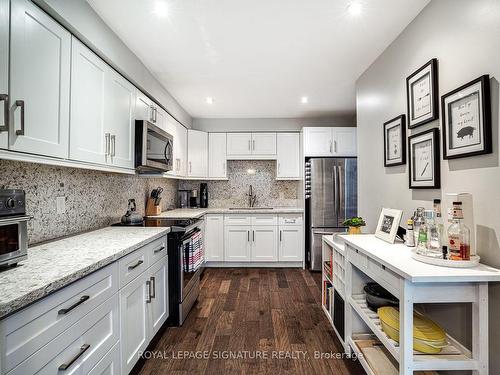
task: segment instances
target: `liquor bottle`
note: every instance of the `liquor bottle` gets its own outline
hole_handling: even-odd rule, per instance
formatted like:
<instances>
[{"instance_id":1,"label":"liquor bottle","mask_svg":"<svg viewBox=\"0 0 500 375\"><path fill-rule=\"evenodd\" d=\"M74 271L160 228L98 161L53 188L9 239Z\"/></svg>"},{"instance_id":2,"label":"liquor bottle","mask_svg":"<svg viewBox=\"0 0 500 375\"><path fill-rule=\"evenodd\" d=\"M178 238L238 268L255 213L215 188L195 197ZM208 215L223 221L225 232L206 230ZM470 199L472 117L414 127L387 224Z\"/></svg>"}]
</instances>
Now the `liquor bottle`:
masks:
<instances>
[{"instance_id":1,"label":"liquor bottle","mask_svg":"<svg viewBox=\"0 0 500 375\"><path fill-rule=\"evenodd\" d=\"M470 260L470 230L463 222L462 202L455 201L457 202L453 202L452 217L452 223L448 229L448 243L449 259L454 260Z\"/></svg>"},{"instance_id":2,"label":"liquor bottle","mask_svg":"<svg viewBox=\"0 0 500 375\"><path fill-rule=\"evenodd\" d=\"M426 255L430 257L438 258L442 258L442 241L441 236L442 234L439 226L436 222L435 217L435 211L426 211L427 240L427 248Z\"/></svg>"},{"instance_id":3,"label":"liquor bottle","mask_svg":"<svg viewBox=\"0 0 500 375\"><path fill-rule=\"evenodd\" d=\"M425 208L421 207L418 207L414 214L413 221L413 226L415 240L414 238L414 241L416 247L418 245L418 241L420 225L425 221L424 217L423 217Z\"/></svg>"},{"instance_id":4,"label":"liquor bottle","mask_svg":"<svg viewBox=\"0 0 500 375\"><path fill-rule=\"evenodd\" d=\"M422 215L420 220L420 224L418 227L418 234L416 246L417 246L416 251L418 254L422 255L426 255L427 251L428 237L428 229L426 221L424 215Z\"/></svg>"},{"instance_id":5,"label":"liquor bottle","mask_svg":"<svg viewBox=\"0 0 500 375\"><path fill-rule=\"evenodd\" d=\"M443 220L442 213L441 199L434 199L434 206L435 222L438 227L439 232L440 234L440 238L441 246L446 245L447 245L447 234L444 228L444 224Z\"/></svg>"},{"instance_id":6,"label":"liquor bottle","mask_svg":"<svg viewBox=\"0 0 500 375\"><path fill-rule=\"evenodd\" d=\"M411 247L415 247L415 239L413 225L413 221L412 219L408 219L407 224L406 238L405 242L406 246Z\"/></svg>"}]
</instances>

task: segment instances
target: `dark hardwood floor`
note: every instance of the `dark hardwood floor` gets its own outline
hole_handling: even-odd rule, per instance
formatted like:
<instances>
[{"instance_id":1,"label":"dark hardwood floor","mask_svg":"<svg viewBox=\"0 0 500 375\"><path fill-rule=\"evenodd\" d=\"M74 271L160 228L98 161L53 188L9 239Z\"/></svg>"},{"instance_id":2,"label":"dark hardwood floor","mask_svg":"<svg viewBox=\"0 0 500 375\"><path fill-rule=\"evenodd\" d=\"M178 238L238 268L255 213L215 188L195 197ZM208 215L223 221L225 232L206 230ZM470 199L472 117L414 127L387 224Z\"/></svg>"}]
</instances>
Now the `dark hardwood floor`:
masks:
<instances>
[{"instance_id":1,"label":"dark hardwood floor","mask_svg":"<svg viewBox=\"0 0 500 375\"><path fill-rule=\"evenodd\" d=\"M156 345L141 371L141 375L160 374L190 375L207 374L364 374L361 366L352 360L334 358L342 349L321 308L320 301L320 275L299 269L207 269L203 277L200 297L197 304L181 328L168 328ZM331 358L318 358L319 353Z\"/></svg>"}]
</instances>

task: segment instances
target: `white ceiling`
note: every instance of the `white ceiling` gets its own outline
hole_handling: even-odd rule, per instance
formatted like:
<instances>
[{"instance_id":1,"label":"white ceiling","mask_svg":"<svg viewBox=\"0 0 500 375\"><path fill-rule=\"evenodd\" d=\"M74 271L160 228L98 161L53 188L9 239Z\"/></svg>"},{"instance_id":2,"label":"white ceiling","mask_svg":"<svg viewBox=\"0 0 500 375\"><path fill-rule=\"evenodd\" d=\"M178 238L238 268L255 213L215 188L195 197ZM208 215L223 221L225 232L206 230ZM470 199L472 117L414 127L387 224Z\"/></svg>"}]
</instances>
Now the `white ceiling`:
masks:
<instances>
[{"instance_id":1,"label":"white ceiling","mask_svg":"<svg viewBox=\"0 0 500 375\"><path fill-rule=\"evenodd\" d=\"M307 117L341 115L355 112L355 81L360 75L424 7L430 0L364 0L362 14L354 17L348 12L349 0L87 0L92 7L144 63L164 86L193 117L259 118L284 117ZM162 16L155 12L159 3L166 3L167 15ZM301 104L301 96L308 96L308 104ZM213 97L214 103L210 105L206 103L206 97Z\"/></svg>"}]
</instances>

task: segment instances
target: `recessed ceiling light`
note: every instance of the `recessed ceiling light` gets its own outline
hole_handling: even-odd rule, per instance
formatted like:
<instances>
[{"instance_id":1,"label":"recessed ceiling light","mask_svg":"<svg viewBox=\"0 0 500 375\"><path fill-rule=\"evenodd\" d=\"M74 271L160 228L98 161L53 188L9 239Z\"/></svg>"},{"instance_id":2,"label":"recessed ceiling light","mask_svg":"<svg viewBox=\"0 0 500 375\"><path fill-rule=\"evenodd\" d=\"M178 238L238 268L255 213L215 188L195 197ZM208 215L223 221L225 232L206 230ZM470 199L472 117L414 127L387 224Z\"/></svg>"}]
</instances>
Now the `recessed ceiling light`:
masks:
<instances>
[{"instance_id":1,"label":"recessed ceiling light","mask_svg":"<svg viewBox=\"0 0 500 375\"><path fill-rule=\"evenodd\" d=\"M168 9L167 4L163 1L156 1L153 12L158 16L161 17L166 17L168 13Z\"/></svg>"},{"instance_id":2,"label":"recessed ceiling light","mask_svg":"<svg viewBox=\"0 0 500 375\"><path fill-rule=\"evenodd\" d=\"M354 1L350 3L347 8L348 12L353 16L357 16L361 15L363 9L363 5L361 2L357 1Z\"/></svg>"},{"instance_id":3,"label":"recessed ceiling light","mask_svg":"<svg viewBox=\"0 0 500 375\"><path fill-rule=\"evenodd\" d=\"M301 99L301 103L303 104L307 104L308 102L308 98L307 96L303 96Z\"/></svg>"},{"instance_id":4,"label":"recessed ceiling light","mask_svg":"<svg viewBox=\"0 0 500 375\"><path fill-rule=\"evenodd\" d=\"M214 99L211 97L207 97L206 99L206 103L208 104L212 104L214 103Z\"/></svg>"}]
</instances>

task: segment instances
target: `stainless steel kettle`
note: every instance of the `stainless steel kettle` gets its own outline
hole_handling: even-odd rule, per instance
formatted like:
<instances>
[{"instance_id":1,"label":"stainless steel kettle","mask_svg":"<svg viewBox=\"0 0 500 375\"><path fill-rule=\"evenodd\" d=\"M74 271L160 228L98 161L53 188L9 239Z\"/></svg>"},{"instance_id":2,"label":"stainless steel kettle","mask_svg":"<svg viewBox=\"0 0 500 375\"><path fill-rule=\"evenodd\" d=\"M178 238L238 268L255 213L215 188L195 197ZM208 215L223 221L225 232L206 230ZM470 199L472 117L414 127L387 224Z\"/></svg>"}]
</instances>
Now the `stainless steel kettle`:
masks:
<instances>
[{"instance_id":1,"label":"stainless steel kettle","mask_svg":"<svg viewBox=\"0 0 500 375\"><path fill-rule=\"evenodd\" d=\"M136 204L135 199L129 199L128 202L128 208L126 214L122 216L121 221L122 224L133 225L141 225L143 222L143 217L137 212L137 208Z\"/></svg>"}]
</instances>

